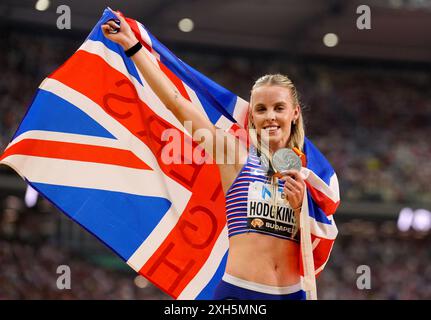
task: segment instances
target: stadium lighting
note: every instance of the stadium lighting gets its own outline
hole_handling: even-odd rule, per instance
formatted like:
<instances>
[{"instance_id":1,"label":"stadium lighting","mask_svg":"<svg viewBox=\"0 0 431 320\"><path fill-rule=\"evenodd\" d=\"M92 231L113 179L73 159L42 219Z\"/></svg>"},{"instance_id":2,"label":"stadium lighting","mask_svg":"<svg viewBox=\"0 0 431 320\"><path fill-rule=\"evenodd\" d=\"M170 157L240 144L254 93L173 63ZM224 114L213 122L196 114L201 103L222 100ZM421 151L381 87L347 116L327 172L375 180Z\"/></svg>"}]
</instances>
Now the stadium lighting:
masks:
<instances>
[{"instance_id":1,"label":"stadium lighting","mask_svg":"<svg viewBox=\"0 0 431 320\"><path fill-rule=\"evenodd\" d=\"M415 211L414 218L412 222L412 226L416 231L427 232L431 227L431 213L427 210L423 209L419 209Z\"/></svg>"},{"instance_id":2,"label":"stadium lighting","mask_svg":"<svg viewBox=\"0 0 431 320\"><path fill-rule=\"evenodd\" d=\"M399 230L405 232L409 230L412 224L413 218L414 217L413 210L410 208L403 208L400 212L398 218L397 225Z\"/></svg>"},{"instance_id":3,"label":"stadium lighting","mask_svg":"<svg viewBox=\"0 0 431 320\"><path fill-rule=\"evenodd\" d=\"M403 208L400 212L398 218L397 225L399 230L405 232L412 228L417 231L424 232L428 232L431 228L431 212L425 209L421 209L413 210L410 208Z\"/></svg>"},{"instance_id":4,"label":"stadium lighting","mask_svg":"<svg viewBox=\"0 0 431 320\"><path fill-rule=\"evenodd\" d=\"M332 33L328 33L324 35L323 40L324 45L328 47L335 47L338 43L338 36L336 34Z\"/></svg>"},{"instance_id":5,"label":"stadium lighting","mask_svg":"<svg viewBox=\"0 0 431 320\"><path fill-rule=\"evenodd\" d=\"M180 20L178 24L178 28L183 32L191 32L194 28L194 23L191 19L187 18L184 18Z\"/></svg>"},{"instance_id":6,"label":"stadium lighting","mask_svg":"<svg viewBox=\"0 0 431 320\"><path fill-rule=\"evenodd\" d=\"M38 0L35 5L35 9L39 11L43 11L47 10L50 4L50 1L48 0Z\"/></svg>"},{"instance_id":7,"label":"stadium lighting","mask_svg":"<svg viewBox=\"0 0 431 320\"><path fill-rule=\"evenodd\" d=\"M26 190L25 197L25 202L28 208L34 207L36 205L38 197L38 192L35 190L29 185L28 185Z\"/></svg>"}]
</instances>

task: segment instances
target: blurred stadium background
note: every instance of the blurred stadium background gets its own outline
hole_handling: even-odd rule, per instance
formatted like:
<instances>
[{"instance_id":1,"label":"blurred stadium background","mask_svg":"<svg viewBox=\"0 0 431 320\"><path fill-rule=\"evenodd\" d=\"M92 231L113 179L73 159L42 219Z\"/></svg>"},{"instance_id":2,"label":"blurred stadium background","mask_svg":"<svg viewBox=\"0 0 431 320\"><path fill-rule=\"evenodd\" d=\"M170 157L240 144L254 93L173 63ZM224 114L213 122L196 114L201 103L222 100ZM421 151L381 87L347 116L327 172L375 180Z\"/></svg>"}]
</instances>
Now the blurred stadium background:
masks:
<instances>
[{"instance_id":1,"label":"blurred stadium background","mask_svg":"<svg viewBox=\"0 0 431 320\"><path fill-rule=\"evenodd\" d=\"M289 75L296 84L302 97L308 137L317 144L333 165L339 177L342 203L336 215L339 234L330 261L318 281L318 295L320 299L431 299L431 187L431 37L431 0L383 0L377 1L331 0L265 0L210 0L84 1L2 0L0 4L0 35L1 39L0 72L0 151L4 150L23 116L40 82L67 59L80 46L106 6L118 9L141 22L180 58L225 87L247 99L254 80L265 73L280 72ZM0 299L171 299L134 272L94 238L64 216L45 200L26 197L26 184L9 168L0 166ZM72 272L72 290L59 290L56 286L58 265L69 265ZM71 30L60 30L56 28L57 7L64 4L71 8ZM371 30L358 30L356 8L364 3L371 8ZM356 285L359 265L368 265L371 271L371 289L359 290ZM338 35L338 44L328 47L321 41L327 32ZM192 31L184 32L179 29L179 22L186 17L195 24Z\"/></svg>"}]
</instances>

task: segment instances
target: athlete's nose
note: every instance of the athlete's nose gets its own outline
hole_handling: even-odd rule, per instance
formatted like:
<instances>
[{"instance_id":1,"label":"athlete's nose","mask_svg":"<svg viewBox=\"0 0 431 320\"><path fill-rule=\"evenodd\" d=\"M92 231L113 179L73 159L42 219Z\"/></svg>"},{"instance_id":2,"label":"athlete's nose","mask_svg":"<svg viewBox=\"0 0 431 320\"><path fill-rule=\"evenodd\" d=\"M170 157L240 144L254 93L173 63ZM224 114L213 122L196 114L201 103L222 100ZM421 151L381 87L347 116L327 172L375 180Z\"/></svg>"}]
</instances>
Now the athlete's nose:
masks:
<instances>
[{"instance_id":1,"label":"athlete's nose","mask_svg":"<svg viewBox=\"0 0 431 320\"><path fill-rule=\"evenodd\" d=\"M268 120L274 120L276 119L276 115L274 111L275 110L268 110L267 115L266 113L267 119Z\"/></svg>"}]
</instances>

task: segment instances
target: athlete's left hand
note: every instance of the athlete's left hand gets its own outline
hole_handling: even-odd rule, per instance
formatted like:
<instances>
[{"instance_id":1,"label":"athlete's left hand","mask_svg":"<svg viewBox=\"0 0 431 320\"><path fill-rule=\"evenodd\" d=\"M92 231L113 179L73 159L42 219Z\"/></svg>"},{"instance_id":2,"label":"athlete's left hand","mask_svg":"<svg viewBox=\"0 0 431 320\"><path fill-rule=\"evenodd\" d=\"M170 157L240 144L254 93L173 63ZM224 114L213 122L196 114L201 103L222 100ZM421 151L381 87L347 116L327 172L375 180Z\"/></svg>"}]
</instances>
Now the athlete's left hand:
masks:
<instances>
[{"instance_id":1,"label":"athlete's left hand","mask_svg":"<svg viewBox=\"0 0 431 320\"><path fill-rule=\"evenodd\" d=\"M281 180L285 181L284 186L284 192L286 196L286 200L289 202L290 206L294 209L300 208L302 205L305 189L305 183L299 171L295 170L286 170L280 179Z\"/></svg>"}]
</instances>

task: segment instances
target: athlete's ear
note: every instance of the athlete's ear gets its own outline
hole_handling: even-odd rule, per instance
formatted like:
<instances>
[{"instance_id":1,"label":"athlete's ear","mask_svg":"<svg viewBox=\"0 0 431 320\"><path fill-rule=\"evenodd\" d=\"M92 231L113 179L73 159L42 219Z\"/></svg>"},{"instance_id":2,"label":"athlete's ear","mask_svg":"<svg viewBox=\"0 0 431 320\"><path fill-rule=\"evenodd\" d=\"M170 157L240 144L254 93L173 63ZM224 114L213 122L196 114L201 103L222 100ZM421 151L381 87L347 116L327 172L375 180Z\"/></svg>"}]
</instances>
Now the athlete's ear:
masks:
<instances>
[{"instance_id":1,"label":"athlete's ear","mask_svg":"<svg viewBox=\"0 0 431 320\"><path fill-rule=\"evenodd\" d=\"M293 117L295 124L296 122L299 118L301 111L299 104L298 106L297 104L294 108L294 119Z\"/></svg>"},{"instance_id":2,"label":"athlete's ear","mask_svg":"<svg viewBox=\"0 0 431 320\"><path fill-rule=\"evenodd\" d=\"M254 119L252 114L250 112L250 124L252 128L255 128Z\"/></svg>"}]
</instances>

